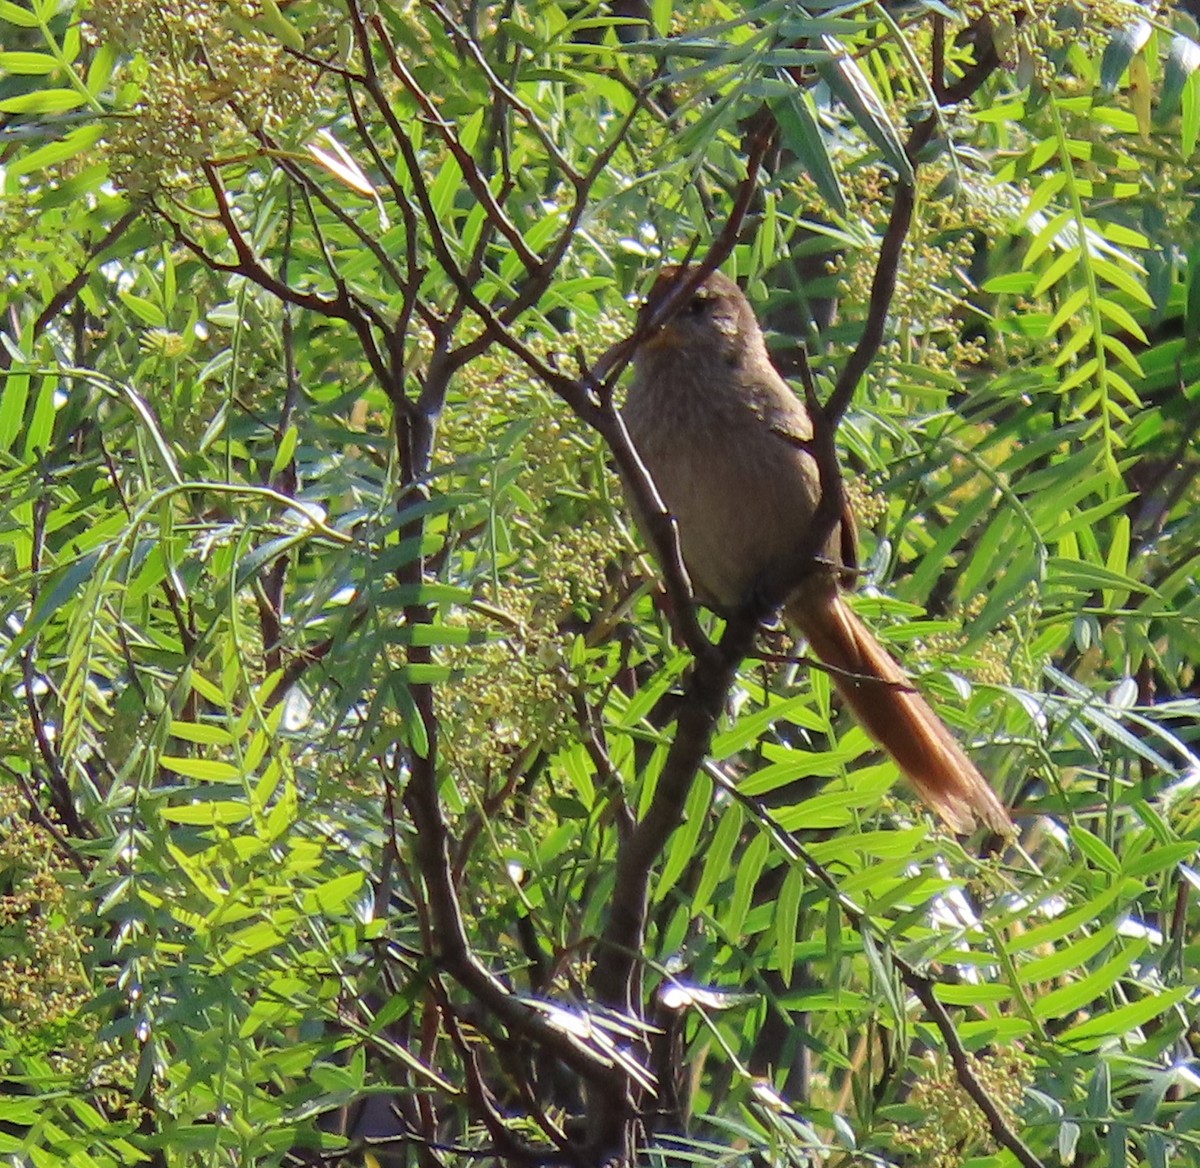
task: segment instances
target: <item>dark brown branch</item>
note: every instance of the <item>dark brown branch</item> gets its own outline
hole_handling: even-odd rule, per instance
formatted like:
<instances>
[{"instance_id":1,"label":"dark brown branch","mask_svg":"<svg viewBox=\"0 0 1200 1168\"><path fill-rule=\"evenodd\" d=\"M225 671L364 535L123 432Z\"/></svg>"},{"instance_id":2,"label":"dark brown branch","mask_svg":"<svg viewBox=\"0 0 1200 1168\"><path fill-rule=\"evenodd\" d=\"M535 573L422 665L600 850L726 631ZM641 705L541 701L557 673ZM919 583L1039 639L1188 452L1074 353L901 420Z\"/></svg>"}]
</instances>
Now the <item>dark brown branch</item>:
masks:
<instances>
[{"instance_id":1,"label":"dark brown branch","mask_svg":"<svg viewBox=\"0 0 1200 1168\"><path fill-rule=\"evenodd\" d=\"M433 989L440 1009L444 1027L462 1060L465 1072L467 1097L474 1113L480 1116L492 1139L496 1153L504 1164L545 1164L547 1159L546 1150L527 1143L513 1130L500 1111L483 1073L475 1048L465 1040L450 1001L435 982ZM518 1072L512 1079L530 1105L531 1113L537 1114L542 1129L557 1147L562 1159L571 1164L581 1164L570 1143L559 1129L547 1119L523 1081L524 1076ZM504 1043L496 1042L498 1054Z\"/></svg>"},{"instance_id":2,"label":"dark brown branch","mask_svg":"<svg viewBox=\"0 0 1200 1168\"><path fill-rule=\"evenodd\" d=\"M679 312L709 275L725 262L736 246L757 187L761 166L776 137L776 126L763 122L757 126L751 137L747 154L747 172L738 189L729 216L704 258L695 264L684 264L676 283L658 302L654 311L642 319L631 335L608 350L597 363L592 376L603 384L598 387L601 399L610 399L617 382L639 346L662 328Z\"/></svg>"},{"instance_id":3,"label":"dark brown branch","mask_svg":"<svg viewBox=\"0 0 1200 1168\"><path fill-rule=\"evenodd\" d=\"M365 79L363 86L392 136L402 156L420 206L424 225L430 234L431 244L440 264L457 287L464 278L461 268L451 252L432 204L423 170L410 137L396 113L388 95L384 90L371 58L371 45L365 22L356 0L347 1L360 53L365 61ZM408 201L401 188L400 206L406 206ZM411 224L415 226L415 216Z\"/></svg>"},{"instance_id":4,"label":"dark brown branch","mask_svg":"<svg viewBox=\"0 0 1200 1168\"><path fill-rule=\"evenodd\" d=\"M216 202L218 218L235 251L237 262L232 264L218 260L208 254L200 244L189 238L171 216L160 212L171 227L177 241L213 270L241 274L281 300L329 318L344 320L354 328L374 373L385 388L389 381L388 370L381 358L371 331L373 322L366 307L358 304L344 287L340 288L337 297L331 298L294 288L271 272L259 259L234 219L226 191L214 164L207 161L200 164Z\"/></svg>"},{"instance_id":5,"label":"dark brown branch","mask_svg":"<svg viewBox=\"0 0 1200 1168\"><path fill-rule=\"evenodd\" d=\"M259 613L265 665L268 673L276 673L283 665L282 615L284 611L288 558L281 555L261 572L262 591L256 597ZM299 397L300 390L294 347L293 306L281 301L281 345L283 357L284 398L276 433L280 441L288 432ZM280 268L281 279L287 283L294 233L294 198L289 190ZM279 472L276 483L266 482L284 494L294 497L297 487L297 473L294 455Z\"/></svg>"},{"instance_id":6,"label":"dark brown branch","mask_svg":"<svg viewBox=\"0 0 1200 1168\"><path fill-rule=\"evenodd\" d=\"M500 311L499 318L504 323L512 323L522 311L536 303L545 292L574 238L594 185L626 138L643 106L640 95L621 124L593 161L586 174L575 183L575 194L571 210L555 242L548 250L542 270L530 276L514 299Z\"/></svg>"},{"instance_id":7,"label":"dark brown branch","mask_svg":"<svg viewBox=\"0 0 1200 1168\"><path fill-rule=\"evenodd\" d=\"M555 1055L606 1098L628 1096L625 1076L611 1067L605 1059L551 1024L549 1018L517 998L480 964L470 948L461 911L452 880L448 830L437 793L436 777L430 759L436 740L429 745L427 755L410 752L412 773L404 794L404 803L415 829L412 846L428 899L437 946L432 954L443 968L490 1012L514 1032L525 1035ZM432 709L432 694L427 686L413 686L413 699L428 733L437 731Z\"/></svg>"},{"instance_id":8,"label":"dark brown branch","mask_svg":"<svg viewBox=\"0 0 1200 1168\"><path fill-rule=\"evenodd\" d=\"M379 263L380 269L397 288L403 288L406 282L389 255L382 248L376 235L367 230L336 201L325 189L284 153L281 147L268 134L260 131L257 136L263 144L271 153L275 162L303 192L317 199L333 217L337 219ZM341 280L319 232L317 236L332 278L340 286Z\"/></svg>"},{"instance_id":9,"label":"dark brown branch","mask_svg":"<svg viewBox=\"0 0 1200 1168\"><path fill-rule=\"evenodd\" d=\"M40 336L53 320L81 291L90 275L96 260L106 251L117 242L137 217L138 211L132 208L124 213L101 239L89 249L86 257L78 272L66 285L53 295L35 321L32 330L34 337Z\"/></svg>"},{"instance_id":10,"label":"dark brown branch","mask_svg":"<svg viewBox=\"0 0 1200 1168\"><path fill-rule=\"evenodd\" d=\"M90 873L91 868L71 844L69 840L43 810L39 800L24 774L0 759L0 767L17 783L25 800L29 813L36 823L50 836L59 852L86 878Z\"/></svg>"},{"instance_id":11,"label":"dark brown branch","mask_svg":"<svg viewBox=\"0 0 1200 1168\"><path fill-rule=\"evenodd\" d=\"M405 270L407 274L401 285L401 305L392 328L387 333L393 368L400 368L404 359L403 346L409 334L410 323L414 314L432 331L436 332L440 322L435 313L420 298L419 291L426 269L419 261L418 246L419 227L415 212L403 188L394 176L392 167L388 165L368 127L353 86L347 81L345 91L359 137L371 155L378 171L384 175L404 223Z\"/></svg>"},{"instance_id":12,"label":"dark brown branch","mask_svg":"<svg viewBox=\"0 0 1200 1168\"><path fill-rule=\"evenodd\" d=\"M453 255L434 208L422 167L411 139L398 119L374 69L371 65L367 70L365 87L392 134L408 171L435 256L442 270L450 279L464 304L481 320L484 330L480 337L456 350L452 357L444 348L449 327L442 324L441 331L446 374L451 373L495 342L508 349L566 401L584 421L594 422L595 408L576 381L558 372L509 331L490 307L477 296L474 283ZM352 0L349 5L363 56L369 60L369 43L367 31L356 3ZM395 58L394 46L385 39L383 44L391 57Z\"/></svg>"},{"instance_id":13,"label":"dark brown branch","mask_svg":"<svg viewBox=\"0 0 1200 1168\"><path fill-rule=\"evenodd\" d=\"M518 228L509 218L495 198L469 151L462 145L451 123L444 118L434 101L408 69L387 33L380 16L370 17L370 23L386 53L391 70L417 103L445 143L458 164L468 188L487 213L488 220L497 226L513 248L530 274L538 272L543 266L543 260L530 250Z\"/></svg>"},{"instance_id":14,"label":"dark brown branch","mask_svg":"<svg viewBox=\"0 0 1200 1168\"><path fill-rule=\"evenodd\" d=\"M96 833L79 816L68 779L62 767L61 760L48 730L36 694L37 679L34 662L39 640L35 632L21 655L22 679L26 706L38 751L48 772L46 789L57 816L72 836L89 837ZM46 523L51 504L44 494L34 501L30 570L32 581L29 606L31 614L36 612L39 595L38 579L46 531Z\"/></svg>"},{"instance_id":15,"label":"dark brown branch","mask_svg":"<svg viewBox=\"0 0 1200 1168\"><path fill-rule=\"evenodd\" d=\"M939 15L934 15L934 68L931 79L934 93L939 105L946 106L958 103L973 95L1001 64L991 33L983 27L984 21L977 22L972 29L977 34L975 44L977 59L956 82L947 85L944 76L944 18Z\"/></svg>"},{"instance_id":16,"label":"dark brown branch","mask_svg":"<svg viewBox=\"0 0 1200 1168\"><path fill-rule=\"evenodd\" d=\"M473 64L485 78L493 94L497 108L509 106L520 115L530 130L539 140L548 157L577 190L583 180L561 153L539 119L501 79L495 72L476 41L455 19L439 0L426 0L426 6L436 15L452 38L471 58Z\"/></svg>"},{"instance_id":17,"label":"dark brown branch","mask_svg":"<svg viewBox=\"0 0 1200 1168\"><path fill-rule=\"evenodd\" d=\"M641 1003L633 1000L631 980L635 954L641 951L650 873L665 843L679 822L693 780L705 758L711 735L737 668L752 644L758 621L744 617L731 619L716 653L698 663L686 685L675 736L662 767L649 808L619 847L611 913L600 943L603 950L597 959L592 985L600 1001L638 1016Z\"/></svg>"},{"instance_id":18,"label":"dark brown branch","mask_svg":"<svg viewBox=\"0 0 1200 1168\"><path fill-rule=\"evenodd\" d=\"M960 1085L984 1114L996 1143L1011 1152L1024 1168L1044 1168L1043 1163L1014 1130L976 1074L961 1040L945 1007L937 998L934 989L936 983L918 971L897 954L891 953L891 959L906 986L923 1005L945 1042Z\"/></svg>"},{"instance_id":19,"label":"dark brown branch","mask_svg":"<svg viewBox=\"0 0 1200 1168\"><path fill-rule=\"evenodd\" d=\"M824 423L835 430L847 409L860 380L875 357L884 338L888 313L895 290L900 260L911 223L915 200L915 189L898 180L891 215L882 241L871 288L867 316L860 339L839 377L830 398L821 412Z\"/></svg>"}]
</instances>

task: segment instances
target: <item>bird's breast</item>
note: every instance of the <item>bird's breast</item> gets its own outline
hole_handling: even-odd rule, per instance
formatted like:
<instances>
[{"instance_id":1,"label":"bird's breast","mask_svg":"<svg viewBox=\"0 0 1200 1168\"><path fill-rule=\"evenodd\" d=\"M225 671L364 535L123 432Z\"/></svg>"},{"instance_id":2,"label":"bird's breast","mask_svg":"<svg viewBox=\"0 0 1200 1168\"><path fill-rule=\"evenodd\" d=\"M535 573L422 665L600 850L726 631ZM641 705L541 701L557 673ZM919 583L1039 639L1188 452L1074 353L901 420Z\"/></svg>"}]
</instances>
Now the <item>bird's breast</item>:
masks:
<instances>
[{"instance_id":1,"label":"bird's breast","mask_svg":"<svg viewBox=\"0 0 1200 1168\"><path fill-rule=\"evenodd\" d=\"M668 508L678 523L682 553L698 599L710 606L729 612L747 601L755 588L774 582L786 565L796 559L820 494L814 460L791 438L804 441L812 434L804 409L785 386L788 399L733 383L720 388L704 384L693 371L665 382L636 375L623 413L631 438Z\"/></svg>"}]
</instances>

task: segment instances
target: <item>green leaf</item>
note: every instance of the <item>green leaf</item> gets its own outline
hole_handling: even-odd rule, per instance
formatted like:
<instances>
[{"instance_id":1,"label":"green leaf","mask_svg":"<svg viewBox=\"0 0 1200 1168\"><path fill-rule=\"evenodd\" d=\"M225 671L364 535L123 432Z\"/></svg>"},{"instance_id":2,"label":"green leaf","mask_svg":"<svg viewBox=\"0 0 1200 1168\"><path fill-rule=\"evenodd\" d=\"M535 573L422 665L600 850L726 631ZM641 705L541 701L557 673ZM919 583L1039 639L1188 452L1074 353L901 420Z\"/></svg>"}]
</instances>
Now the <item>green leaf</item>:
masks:
<instances>
[{"instance_id":1,"label":"green leaf","mask_svg":"<svg viewBox=\"0 0 1200 1168\"><path fill-rule=\"evenodd\" d=\"M121 301L142 323L152 327L163 328L166 324L166 318L161 308L151 301L127 291L123 291L118 294Z\"/></svg>"},{"instance_id":2,"label":"green leaf","mask_svg":"<svg viewBox=\"0 0 1200 1168\"><path fill-rule=\"evenodd\" d=\"M40 382L32 413L27 426L23 448L23 455L26 461L31 461L39 454L44 454L48 452L52 444L55 415L55 396L58 389L58 378L52 375L43 377Z\"/></svg>"},{"instance_id":3,"label":"green leaf","mask_svg":"<svg viewBox=\"0 0 1200 1168\"><path fill-rule=\"evenodd\" d=\"M1121 514L1115 523L1110 546L1105 565L1108 570L1118 575L1127 575L1132 531L1129 514ZM1106 607L1115 608L1124 603L1127 595L1123 590L1110 589L1104 592L1103 602Z\"/></svg>"},{"instance_id":4,"label":"green leaf","mask_svg":"<svg viewBox=\"0 0 1200 1168\"><path fill-rule=\"evenodd\" d=\"M448 666L444 666L432 663L414 663L407 665L396 671L396 676L408 685L435 685L448 681L453 675L453 670Z\"/></svg>"},{"instance_id":5,"label":"green leaf","mask_svg":"<svg viewBox=\"0 0 1200 1168\"><path fill-rule=\"evenodd\" d=\"M841 219L848 214L848 206L843 188L829 153L825 138L820 129L812 96L807 90L797 90L772 103L772 110L778 123L783 143L793 152L834 214Z\"/></svg>"},{"instance_id":6,"label":"green leaf","mask_svg":"<svg viewBox=\"0 0 1200 1168\"><path fill-rule=\"evenodd\" d=\"M1168 1143L1162 1132L1150 1131L1144 1134L1144 1141L1148 1168L1168 1168ZM1122 1164L1126 1163L1123 1158Z\"/></svg>"},{"instance_id":7,"label":"green leaf","mask_svg":"<svg viewBox=\"0 0 1200 1168\"><path fill-rule=\"evenodd\" d=\"M885 962L885 955L871 936L868 929L862 928L860 932L864 953L867 958L872 975L872 984L882 995L889 1008L894 1024L899 1024L905 1015L904 1007L897 992L896 980L890 962Z\"/></svg>"},{"instance_id":8,"label":"green leaf","mask_svg":"<svg viewBox=\"0 0 1200 1168\"><path fill-rule=\"evenodd\" d=\"M992 277L984 283L983 290L991 294L1024 296L1033 293L1035 286L1036 275L1029 271L1006 273Z\"/></svg>"},{"instance_id":9,"label":"green leaf","mask_svg":"<svg viewBox=\"0 0 1200 1168\"><path fill-rule=\"evenodd\" d=\"M1129 1041L1131 1032L1185 1000L1193 991L1190 986L1179 986L1097 1015L1068 1029L1059 1035L1057 1041L1065 1047L1080 1050L1092 1050L1114 1039L1123 1038Z\"/></svg>"},{"instance_id":10,"label":"green leaf","mask_svg":"<svg viewBox=\"0 0 1200 1168\"><path fill-rule=\"evenodd\" d=\"M23 427L29 387L30 375L28 368L17 366L7 372L0 383L0 451L8 451Z\"/></svg>"},{"instance_id":11,"label":"green leaf","mask_svg":"<svg viewBox=\"0 0 1200 1168\"><path fill-rule=\"evenodd\" d=\"M293 458L298 439L299 433L297 426L293 425L288 428L280 442L273 459L270 476L273 479L286 467L290 464Z\"/></svg>"},{"instance_id":12,"label":"green leaf","mask_svg":"<svg viewBox=\"0 0 1200 1168\"><path fill-rule=\"evenodd\" d=\"M1157 113L1161 120L1174 114L1180 108L1184 87L1200 65L1200 45L1185 35L1177 33L1172 40L1164 72Z\"/></svg>"},{"instance_id":13,"label":"green leaf","mask_svg":"<svg viewBox=\"0 0 1200 1168\"><path fill-rule=\"evenodd\" d=\"M1086 286L1074 291L1062 304L1055 313L1047 327L1047 332L1053 334L1063 327L1083 306L1089 300L1090 290ZM1067 256L1073 266L1077 266L1077 258L1069 252Z\"/></svg>"},{"instance_id":14,"label":"green leaf","mask_svg":"<svg viewBox=\"0 0 1200 1168\"><path fill-rule=\"evenodd\" d=\"M243 773L241 769L231 764L215 760L178 756L162 755L159 759L160 765L173 772L199 781L228 783L241 781Z\"/></svg>"},{"instance_id":15,"label":"green leaf","mask_svg":"<svg viewBox=\"0 0 1200 1168\"><path fill-rule=\"evenodd\" d=\"M0 0L0 19L16 26L33 29L38 27L38 19L34 14L10 0Z\"/></svg>"},{"instance_id":16,"label":"green leaf","mask_svg":"<svg viewBox=\"0 0 1200 1168\"><path fill-rule=\"evenodd\" d=\"M764 733L778 721L785 721L820 733L827 729L827 723L811 711L811 699L806 695L799 695L781 702L775 702L751 714L740 717L730 729L715 737L709 752L714 761L722 761L760 739Z\"/></svg>"},{"instance_id":17,"label":"green leaf","mask_svg":"<svg viewBox=\"0 0 1200 1168\"><path fill-rule=\"evenodd\" d=\"M225 747L233 746L235 736L226 728L210 723L183 722L171 720L169 732L172 736L190 742L201 744Z\"/></svg>"},{"instance_id":18,"label":"green leaf","mask_svg":"<svg viewBox=\"0 0 1200 1168\"><path fill-rule=\"evenodd\" d=\"M25 51L0 51L0 70L17 75L43 75L52 72L59 67L58 62L53 56L37 52Z\"/></svg>"},{"instance_id":19,"label":"green leaf","mask_svg":"<svg viewBox=\"0 0 1200 1168\"><path fill-rule=\"evenodd\" d=\"M990 488L978 491L958 509L954 517L939 534L933 546L924 551L913 577L912 586L913 594L919 597L926 596L944 569L946 562L966 531L995 506L996 495Z\"/></svg>"},{"instance_id":20,"label":"green leaf","mask_svg":"<svg viewBox=\"0 0 1200 1168\"><path fill-rule=\"evenodd\" d=\"M1122 870L1119 859L1112 849L1095 835L1080 826L1073 826L1068 830L1072 840L1087 859L1095 866L1112 874L1117 874Z\"/></svg>"},{"instance_id":21,"label":"green leaf","mask_svg":"<svg viewBox=\"0 0 1200 1168\"><path fill-rule=\"evenodd\" d=\"M1111 924L1073 944L1056 948L1042 957L1023 964L1017 969L1020 983L1027 984L1055 979L1071 970L1083 968L1106 947L1114 942L1117 936L1117 930L1115 924Z\"/></svg>"},{"instance_id":22,"label":"green leaf","mask_svg":"<svg viewBox=\"0 0 1200 1168\"><path fill-rule=\"evenodd\" d=\"M1106 94L1112 94L1116 89L1134 54L1140 52L1149 38L1152 27L1144 20L1136 18L1115 33L1106 47L1102 58L1100 74L1101 91Z\"/></svg>"},{"instance_id":23,"label":"green leaf","mask_svg":"<svg viewBox=\"0 0 1200 1168\"><path fill-rule=\"evenodd\" d=\"M777 898L775 908L775 938L774 961L784 985L791 986L795 963L794 953L795 949L800 906L804 888L803 870L798 867L789 867Z\"/></svg>"},{"instance_id":24,"label":"green leaf","mask_svg":"<svg viewBox=\"0 0 1200 1168\"><path fill-rule=\"evenodd\" d=\"M303 53L305 46L304 38L280 10L275 0L262 0L262 11L260 19L263 28L288 48Z\"/></svg>"},{"instance_id":25,"label":"green leaf","mask_svg":"<svg viewBox=\"0 0 1200 1168\"><path fill-rule=\"evenodd\" d=\"M1077 268L1077 257L1072 253L1068 252L1059 255L1051 264L1038 280L1032 290L1033 296L1040 296L1053 286L1069 272L1074 272ZM1023 273L1018 276L1028 282L1032 279L1030 273ZM1047 331L1054 331L1056 326L1052 324ZM989 285L987 290L994 291Z\"/></svg>"},{"instance_id":26,"label":"green leaf","mask_svg":"<svg viewBox=\"0 0 1200 1168\"><path fill-rule=\"evenodd\" d=\"M11 113L30 114L45 114L60 113L75 109L88 102L87 96L72 89L54 88L36 91L0 100L0 111Z\"/></svg>"},{"instance_id":27,"label":"green leaf","mask_svg":"<svg viewBox=\"0 0 1200 1168\"><path fill-rule=\"evenodd\" d=\"M93 55L87 71L86 82L88 91L95 99L105 89L111 79L117 58L117 52L114 46L106 43L98 47Z\"/></svg>"},{"instance_id":28,"label":"green leaf","mask_svg":"<svg viewBox=\"0 0 1200 1168\"><path fill-rule=\"evenodd\" d=\"M1065 1120L1059 1125L1057 1137L1057 1149L1060 1162L1064 1165L1070 1165L1074 1163L1076 1158L1076 1150L1081 1131L1080 1125L1072 1121Z\"/></svg>"},{"instance_id":29,"label":"green leaf","mask_svg":"<svg viewBox=\"0 0 1200 1168\"><path fill-rule=\"evenodd\" d=\"M712 897L718 885L734 873L730 862L741 835L744 815L741 805L732 801L721 816L711 844L708 848L703 867L692 901L692 914L698 917L707 912Z\"/></svg>"},{"instance_id":30,"label":"green leaf","mask_svg":"<svg viewBox=\"0 0 1200 1168\"><path fill-rule=\"evenodd\" d=\"M805 800L779 812L776 817L779 826L785 830L818 829L841 827L854 821L856 810L875 806L894 783L898 773L895 763L889 761L881 764L856 768L853 773L833 784L820 795ZM842 741L842 747L855 734L859 752L864 753L873 747L864 732L846 734Z\"/></svg>"},{"instance_id":31,"label":"green leaf","mask_svg":"<svg viewBox=\"0 0 1200 1168\"><path fill-rule=\"evenodd\" d=\"M7 172L10 177L37 173L67 160L84 154L98 142L103 132L103 127L97 124L89 124L72 130L59 140L50 142L29 152L17 154L7 164Z\"/></svg>"},{"instance_id":32,"label":"green leaf","mask_svg":"<svg viewBox=\"0 0 1200 1168\"><path fill-rule=\"evenodd\" d=\"M742 936L752 896L770 850L770 838L765 832L759 831L749 843L736 868L734 888L727 913L720 923L728 936L736 940Z\"/></svg>"},{"instance_id":33,"label":"green leaf","mask_svg":"<svg viewBox=\"0 0 1200 1168\"><path fill-rule=\"evenodd\" d=\"M306 890L303 899L304 912L308 915L325 914L332 914L340 912L350 900L357 896L363 887L365 878L363 872L352 872L326 882L313 889Z\"/></svg>"},{"instance_id":34,"label":"green leaf","mask_svg":"<svg viewBox=\"0 0 1200 1168\"><path fill-rule=\"evenodd\" d=\"M1150 245L1150 241L1144 233L1117 221L1107 219L1097 222L1089 221L1091 227L1098 228L1104 239L1123 247L1134 249L1147 249Z\"/></svg>"},{"instance_id":35,"label":"green leaf","mask_svg":"<svg viewBox=\"0 0 1200 1168\"><path fill-rule=\"evenodd\" d=\"M915 175L894 124L861 68L837 38L827 35L821 37L821 45L831 53L832 59L824 65L818 65L818 71L833 92L846 106L861 128L878 148L885 162L895 170L901 182L908 186L915 185Z\"/></svg>"},{"instance_id":36,"label":"green leaf","mask_svg":"<svg viewBox=\"0 0 1200 1168\"><path fill-rule=\"evenodd\" d=\"M1113 588L1131 591L1158 598L1153 589L1124 574L1113 572L1103 566L1060 557L1050 557L1048 564L1047 587L1070 587L1085 591L1102 590L1106 588Z\"/></svg>"},{"instance_id":37,"label":"green leaf","mask_svg":"<svg viewBox=\"0 0 1200 1168\"><path fill-rule=\"evenodd\" d=\"M974 985L945 983L939 982L934 987L937 999L947 1005L954 1006L994 1005L1009 1002L1012 997L1011 987L1002 984L990 985Z\"/></svg>"},{"instance_id":38,"label":"green leaf","mask_svg":"<svg viewBox=\"0 0 1200 1168\"><path fill-rule=\"evenodd\" d=\"M251 817L251 810L245 801L232 800L213 800L162 808L160 813L163 819L177 824L199 826L213 826L230 825L248 821Z\"/></svg>"},{"instance_id":39,"label":"green leaf","mask_svg":"<svg viewBox=\"0 0 1200 1168\"><path fill-rule=\"evenodd\" d=\"M687 797L682 824L674 832L661 873L655 887L654 900L659 902L674 886L685 870L698 855L698 842L706 823L713 792L712 780L705 774L698 774Z\"/></svg>"},{"instance_id":40,"label":"green leaf","mask_svg":"<svg viewBox=\"0 0 1200 1168\"><path fill-rule=\"evenodd\" d=\"M1108 909L1124 894L1128 895L1129 887L1127 882L1118 880L1072 910L1056 917L1043 925L1037 926L1009 939L1008 946L1010 952L1023 952L1054 943L1085 925L1098 925L1108 917Z\"/></svg>"},{"instance_id":41,"label":"green leaf","mask_svg":"<svg viewBox=\"0 0 1200 1168\"><path fill-rule=\"evenodd\" d=\"M1042 1020L1068 1017L1078 1010L1108 995L1117 981L1122 977L1146 949L1147 944L1143 939L1133 942L1088 976L1036 997L1031 1004L1034 1015Z\"/></svg>"},{"instance_id":42,"label":"green leaf","mask_svg":"<svg viewBox=\"0 0 1200 1168\"><path fill-rule=\"evenodd\" d=\"M460 646L485 643L493 638L486 631L468 628L463 626L434 623L425 623L406 626L387 631L386 638L390 643L425 647L444 646Z\"/></svg>"},{"instance_id":43,"label":"green leaf","mask_svg":"<svg viewBox=\"0 0 1200 1168\"><path fill-rule=\"evenodd\" d=\"M1023 258L1023 266L1027 269L1032 268L1034 264L1047 249L1057 244L1062 233L1073 221L1074 215L1069 209L1058 212L1043 223L1037 226L1036 232ZM1077 247L1063 249L1076 257L1078 262L1082 262L1082 255Z\"/></svg>"},{"instance_id":44,"label":"green leaf","mask_svg":"<svg viewBox=\"0 0 1200 1168\"><path fill-rule=\"evenodd\" d=\"M1106 297L1100 297L1097 301L1097 306L1102 314L1115 324L1117 328L1131 335L1144 343L1149 343L1146 335L1141 326L1124 306Z\"/></svg>"},{"instance_id":45,"label":"green leaf","mask_svg":"<svg viewBox=\"0 0 1200 1168\"><path fill-rule=\"evenodd\" d=\"M1096 255L1091 261L1093 271L1132 299L1148 308L1154 308L1153 299L1142 282L1119 265Z\"/></svg>"},{"instance_id":46,"label":"green leaf","mask_svg":"<svg viewBox=\"0 0 1200 1168\"><path fill-rule=\"evenodd\" d=\"M216 956L216 968L223 971L234 967L248 958L275 948L284 940L284 935L274 920L260 920L232 934L226 944L222 945Z\"/></svg>"},{"instance_id":47,"label":"green leaf","mask_svg":"<svg viewBox=\"0 0 1200 1168\"><path fill-rule=\"evenodd\" d=\"M1189 841L1181 841L1154 848L1140 856L1125 862L1123 869L1124 874L1135 879L1164 872L1194 857L1200 844Z\"/></svg>"}]
</instances>

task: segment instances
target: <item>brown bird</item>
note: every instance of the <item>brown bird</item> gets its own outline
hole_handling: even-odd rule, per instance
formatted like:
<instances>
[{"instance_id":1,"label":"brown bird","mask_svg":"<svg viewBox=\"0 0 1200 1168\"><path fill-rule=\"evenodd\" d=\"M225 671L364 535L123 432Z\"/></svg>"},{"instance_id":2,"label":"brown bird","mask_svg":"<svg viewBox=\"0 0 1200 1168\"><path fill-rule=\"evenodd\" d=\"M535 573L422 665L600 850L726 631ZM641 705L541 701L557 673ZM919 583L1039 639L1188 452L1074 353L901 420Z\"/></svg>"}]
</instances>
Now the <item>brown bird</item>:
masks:
<instances>
[{"instance_id":1,"label":"brown bird","mask_svg":"<svg viewBox=\"0 0 1200 1168\"><path fill-rule=\"evenodd\" d=\"M798 568L805 536L821 496L818 465L804 445L813 438L813 424L805 406L772 365L755 313L736 283L713 272L669 321L639 344L633 356L634 374L622 412L630 437L678 527L682 557L699 603L728 615L761 594L786 597L785 618L803 633L861 723L893 758L927 804L956 832L971 831L977 818L1001 834L1014 831L1006 810L982 775L907 676L840 596L839 565L853 566L853 530L844 519L824 549L824 563ZM645 320L681 276L677 268L661 274L642 312Z\"/></svg>"}]
</instances>

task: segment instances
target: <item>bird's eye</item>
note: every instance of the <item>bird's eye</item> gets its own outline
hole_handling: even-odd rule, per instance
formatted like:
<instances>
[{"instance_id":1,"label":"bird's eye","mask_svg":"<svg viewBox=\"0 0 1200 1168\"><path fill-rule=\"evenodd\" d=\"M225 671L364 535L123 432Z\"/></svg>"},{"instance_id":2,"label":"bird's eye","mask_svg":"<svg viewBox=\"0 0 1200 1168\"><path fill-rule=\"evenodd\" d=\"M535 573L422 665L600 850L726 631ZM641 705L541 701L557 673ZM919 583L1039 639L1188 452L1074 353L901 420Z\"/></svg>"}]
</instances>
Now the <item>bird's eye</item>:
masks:
<instances>
[{"instance_id":1,"label":"bird's eye","mask_svg":"<svg viewBox=\"0 0 1200 1168\"><path fill-rule=\"evenodd\" d=\"M700 315L708 308L708 297L701 295L695 295L688 304L688 312L692 315Z\"/></svg>"}]
</instances>

